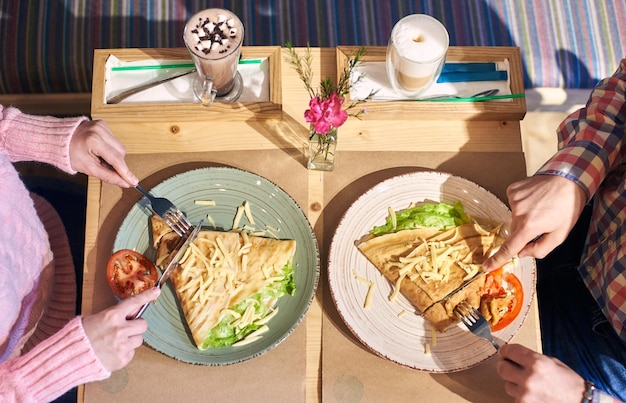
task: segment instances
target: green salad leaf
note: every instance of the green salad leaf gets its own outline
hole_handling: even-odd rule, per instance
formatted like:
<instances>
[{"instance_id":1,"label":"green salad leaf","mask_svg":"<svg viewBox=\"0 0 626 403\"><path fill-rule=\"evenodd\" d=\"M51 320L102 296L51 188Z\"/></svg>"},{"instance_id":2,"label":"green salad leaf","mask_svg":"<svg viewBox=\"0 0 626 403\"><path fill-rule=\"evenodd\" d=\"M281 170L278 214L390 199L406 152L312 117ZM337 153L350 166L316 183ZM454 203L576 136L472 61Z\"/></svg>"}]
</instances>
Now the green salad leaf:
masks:
<instances>
[{"instance_id":1,"label":"green salad leaf","mask_svg":"<svg viewBox=\"0 0 626 403\"><path fill-rule=\"evenodd\" d=\"M255 313L259 318L263 318L268 315L271 308L267 302L286 295L294 295L296 288L293 267L289 261L282 269L282 281L268 284L264 289L245 300L230 308L229 309L241 315L247 310L250 305L254 305ZM205 339L200 347L201 351L208 348L218 348L232 345L262 327L261 324L252 323L243 327L238 327L236 323L236 319L233 315L229 314L224 316L218 324L213 328Z\"/></svg>"},{"instance_id":2,"label":"green salad leaf","mask_svg":"<svg viewBox=\"0 0 626 403\"><path fill-rule=\"evenodd\" d=\"M415 207L409 208L395 212L396 224L394 229L392 217L387 217L386 222L384 225L374 227L370 232L373 236L378 236L396 232L408 229L413 229L421 227L435 227L441 230L448 228L465 224L470 222L466 214L460 201L456 201L453 205L442 203L425 203Z\"/></svg>"}]
</instances>

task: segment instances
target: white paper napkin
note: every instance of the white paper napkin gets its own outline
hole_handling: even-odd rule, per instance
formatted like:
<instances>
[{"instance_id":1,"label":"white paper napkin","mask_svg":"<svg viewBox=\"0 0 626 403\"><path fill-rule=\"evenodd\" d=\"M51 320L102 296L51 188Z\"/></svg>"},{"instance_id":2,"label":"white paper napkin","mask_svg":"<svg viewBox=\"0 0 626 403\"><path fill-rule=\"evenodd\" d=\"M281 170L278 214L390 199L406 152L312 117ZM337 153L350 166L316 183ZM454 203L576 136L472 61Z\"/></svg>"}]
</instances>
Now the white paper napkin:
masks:
<instances>
[{"instance_id":1,"label":"white paper napkin","mask_svg":"<svg viewBox=\"0 0 626 403\"><path fill-rule=\"evenodd\" d=\"M105 87L103 103L106 103L106 99L128 89L182 72L189 68L113 71L113 67L166 65L173 64L181 64L181 60L148 60L128 62L120 61L115 55L110 55L107 59L105 66ZM153 87L133 95L121 101L121 103L176 103L180 102L193 103L199 103L192 90L192 81L197 74L193 73ZM239 64L238 70L243 80L243 91L237 102L269 102L270 98L269 67L269 62L267 58L263 58L257 63ZM218 97L215 102L221 102Z\"/></svg>"},{"instance_id":2,"label":"white paper napkin","mask_svg":"<svg viewBox=\"0 0 626 403\"><path fill-rule=\"evenodd\" d=\"M357 65L353 71L351 78L352 85L350 95L350 100L362 100L366 98L372 90L377 92L372 96L371 101L389 101L410 100L398 94L392 88L387 75L386 64L383 60L379 62L362 62ZM450 95L462 97L469 97L480 92L492 89L499 89L498 95L511 95L510 84L510 78L509 79L500 81L481 81L446 83L434 83L430 88L420 95L417 99L421 99L436 96ZM508 60L496 63L496 68L501 71L505 71L509 72L509 64ZM494 101L512 102L512 99L499 99ZM510 73L506 75L510 77Z\"/></svg>"}]
</instances>

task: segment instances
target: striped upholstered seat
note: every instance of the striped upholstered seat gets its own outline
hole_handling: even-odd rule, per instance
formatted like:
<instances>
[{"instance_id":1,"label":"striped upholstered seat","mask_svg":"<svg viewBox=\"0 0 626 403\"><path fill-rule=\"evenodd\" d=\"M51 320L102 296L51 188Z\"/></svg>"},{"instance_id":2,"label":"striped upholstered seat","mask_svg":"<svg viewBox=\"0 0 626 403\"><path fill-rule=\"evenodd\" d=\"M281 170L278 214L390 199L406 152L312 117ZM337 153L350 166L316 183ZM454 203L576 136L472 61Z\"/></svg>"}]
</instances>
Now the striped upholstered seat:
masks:
<instances>
[{"instance_id":1,"label":"striped upholstered seat","mask_svg":"<svg viewBox=\"0 0 626 403\"><path fill-rule=\"evenodd\" d=\"M105 1L63 0L42 0L34 1L0 0L0 94L90 92L93 49L98 48L141 47L183 47L181 35L185 21L192 13L203 8L216 7L228 8L240 16L246 28L245 45L283 45L288 42L303 47L308 42L313 46L362 45L386 45L393 24L404 15L415 13L430 14L442 21L449 31L452 45L513 45L521 48L525 72L525 87L589 88L599 79L612 73L626 50L626 1L590 0L261 0L111 0Z\"/></svg>"}]
</instances>

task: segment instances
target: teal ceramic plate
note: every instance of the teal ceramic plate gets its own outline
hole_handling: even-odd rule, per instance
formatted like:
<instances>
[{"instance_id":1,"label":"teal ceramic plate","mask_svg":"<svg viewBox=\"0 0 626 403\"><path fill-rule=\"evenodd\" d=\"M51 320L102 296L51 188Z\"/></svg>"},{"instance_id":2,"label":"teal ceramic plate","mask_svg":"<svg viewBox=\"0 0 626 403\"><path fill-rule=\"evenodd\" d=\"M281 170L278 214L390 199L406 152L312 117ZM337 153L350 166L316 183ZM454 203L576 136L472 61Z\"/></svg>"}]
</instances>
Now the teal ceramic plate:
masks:
<instances>
[{"instance_id":1,"label":"teal ceramic plate","mask_svg":"<svg viewBox=\"0 0 626 403\"><path fill-rule=\"evenodd\" d=\"M297 240L297 248L294 260L296 291L295 296L283 296L278 303L279 313L268 322L269 331L256 341L240 346L216 349L198 350L192 340L171 283L166 284L156 304L149 306L143 317L148 321L149 329L144 335L145 342L156 350L180 361L197 364L218 366L241 362L263 354L283 341L302 320L312 301L319 280L319 253L315 236L305 215L293 198L275 184L260 175L233 168L215 168L211 167L188 171L169 178L151 189L155 195L167 197L183 210L194 224L204 217L206 226L212 229L206 218L210 214L218 229L230 231L237 208L246 200L250 204L256 229L263 229L267 226L279 229L276 235L280 238ZM131 209L120 227L114 243L114 251L126 248L141 252L154 261L155 254L149 233L149 218L137 203ZM195 200L215 200L216 206L196 205Z\"/></svg>"}]
</instances>

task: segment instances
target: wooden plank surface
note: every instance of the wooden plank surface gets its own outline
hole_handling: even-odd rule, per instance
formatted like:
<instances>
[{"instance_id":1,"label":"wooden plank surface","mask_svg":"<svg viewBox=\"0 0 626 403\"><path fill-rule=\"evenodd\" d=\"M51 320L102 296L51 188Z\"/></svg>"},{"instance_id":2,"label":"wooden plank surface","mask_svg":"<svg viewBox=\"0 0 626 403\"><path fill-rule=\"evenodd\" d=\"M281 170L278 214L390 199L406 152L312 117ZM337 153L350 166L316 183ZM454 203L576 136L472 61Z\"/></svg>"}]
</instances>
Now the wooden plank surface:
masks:
<instances>
[{"instance_id":1,"label":"wooden plank surface","mask_svg":"<svg viewBox=\"0 0 626 403\"><path fill-rule=\"evenodd\" d=\"M136 110L136 106L112 105L99 105L95 100L103 98L101 81L104 74L103 63L97 63L94 73L94 92L92 104L92 118L105 119L116 135L124 142L129 152L180 152L207 149L264 149L289 146L303 149L307 141L308 128L303 115L308 106L309 99L302 82L295 71L285 60L287 53L283 48L280 69L281 74L282 114L266 118L259 116L235 121L228 116L242 114L239 110L222 110L216 115L205 115L206 109L198 104L189 104L184 106L186 113L180 115L179 106L158 105L141 106L150 109L159 110L159 117ZM454 113L445 112L440 120L399 119L393 116L388 119L349 119L340 129L339 149L357 150L474 151L522 151L518 120L484 120L468 121ZM337 54L335 48L312 49L314 79L316 83L323 77L337 77ZM170 53L160 51L153 54L163 57ZM106 50L100 57L112 53ZM438 108L447 108L441 102ZM153 53L145 52L143 57Z\"/></svg>"},{"instance_id":2,"label":"wooden plank surface","mask_svg":"<svg viewBox=\"0 0 626 403\"><path fill-rule=\"evenodd\" d=\"M154 113L132 111L121 105L100 105L92 103L92 118L105 120L116 136L123 142L129 154L173 153L245 150L286 150L291 157L304 163L309 130L303 114L308 107L309 97L300 78L286 61L287 50L281 49L280 72L281 113L268 115L248 113L246 119L236 119L229 115L239 111L223 109L217 114L201 114L206 111L198 104L185 105L189 113L179 113L179 106L161 106L158 119ZM524 171L519 120L467 120L445 113L440 120L399 119L393 116L388 119L350 119L340 128L338 153L344 152L375 151L392 155L397 152L461 153L469 165L481 163L471 155L483 153L512 153L520 157L520 172ZM316 402L321 400L321 365L323 301L325 297L321 287L307 315L306 325L306 380L304 401ZM85 256L85 271L94 270L97 242L101 186L97 180L89 179ZM308 204L302 206L313 227L324 225L320 220L325 206L324 182L329 173L309 171L307 184ZM312 53L315 84L324 76L337 77L337 51L333 48L313 48ZM101 58L94 69L94 100L102 98L103 63ZM83 287L83 310L87 313L91 311L93 296L93 285L86 281ZM133 50L144 55L184 55L179 49L169 50ZM125 55L127 50L106 50L106 54ZM498 175L495 169L485 175ZM532 329L531 335L536 336L538 329ZM304 49L297 49L302 55ZM531 342L537 345L538 339Z\"/></svg>"}]
</instances>

